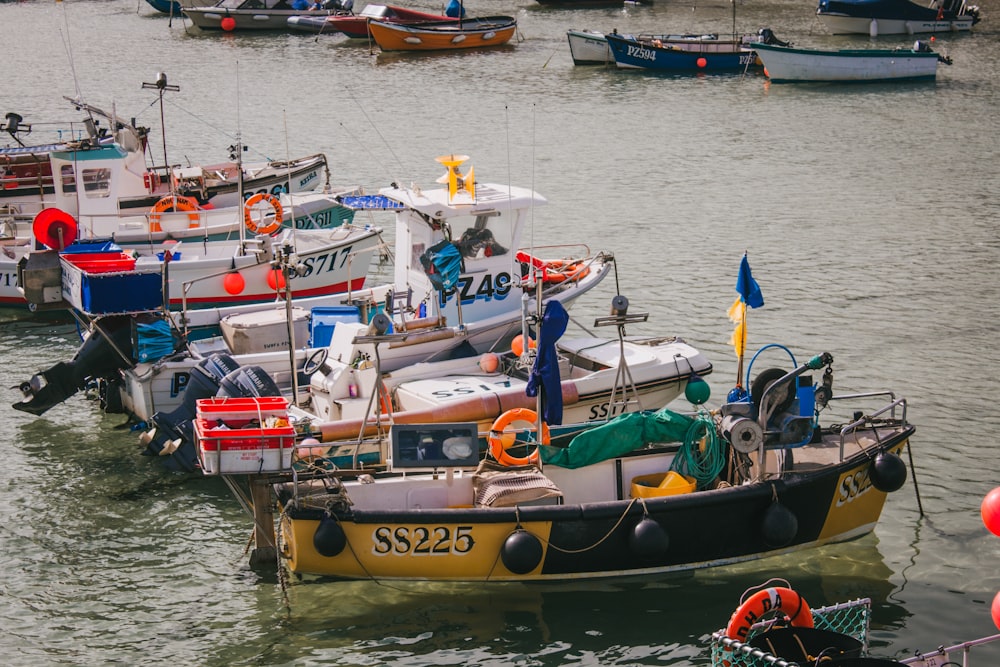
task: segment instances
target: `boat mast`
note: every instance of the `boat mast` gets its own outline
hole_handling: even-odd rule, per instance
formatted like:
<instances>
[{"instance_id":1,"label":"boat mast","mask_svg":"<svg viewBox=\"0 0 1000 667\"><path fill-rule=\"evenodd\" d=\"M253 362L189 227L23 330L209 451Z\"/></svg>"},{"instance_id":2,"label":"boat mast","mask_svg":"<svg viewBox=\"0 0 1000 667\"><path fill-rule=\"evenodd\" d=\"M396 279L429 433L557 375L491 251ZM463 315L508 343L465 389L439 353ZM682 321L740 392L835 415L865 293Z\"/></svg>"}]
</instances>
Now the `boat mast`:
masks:
<instances>
[{"instance_id":1,"label":"boat mast","mask_svg":"<svg viewBox=\"0 0 1000 667\"><path fill-rule=\"evenodd\" d=\"M158 89L161 120L161 132L165 169L171 195L176 197L175 185L174 180L171 176L171 169L169 161L167 157L167 148L165 134L165 122L163 96L165 91L169 91L176 92L180 90L178 85L168 85L166 74L158 71L155 83L142 82L141 89Z\"/></svg>"}]
</instances>

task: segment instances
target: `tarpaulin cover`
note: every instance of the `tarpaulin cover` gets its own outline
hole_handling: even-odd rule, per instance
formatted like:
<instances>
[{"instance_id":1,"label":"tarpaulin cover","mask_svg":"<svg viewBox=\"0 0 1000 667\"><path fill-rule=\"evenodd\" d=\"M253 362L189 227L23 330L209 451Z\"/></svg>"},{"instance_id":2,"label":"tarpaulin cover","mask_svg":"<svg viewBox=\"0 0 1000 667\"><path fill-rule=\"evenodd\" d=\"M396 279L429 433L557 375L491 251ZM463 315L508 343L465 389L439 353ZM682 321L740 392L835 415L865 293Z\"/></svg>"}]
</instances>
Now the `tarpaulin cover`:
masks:
<instances>
[{"instance_id":1,"label":"tarpaulin cover","mask_svg":"<svg viewBox=\"0 0 1000 667\"><path fill-rule=\"evenodd\" d=\"M139 362L153 362L171 354L175 351L175 341L168 323L162 320L148 324L136 324L137 338L137 354Z\"/></svg>"},{"instance_id":2,"label":"tarpaulin cover","mask_svg":"<svg viewBox=\"0 0 1000 667\"><path fill-rule=\"evenodd\" d=\"M542 463L573 469L621 456L651 443L683 442L694 418L664 409L654 412L640 412L624 414L577 435L566 448L540 446Z\"/></svg>"},{"instance_id":3,"label":"tarpaulin cover","mask_svg":"<svg viewBox=\"0 0 1000 667\"><path fill-rule=\"evenodd\" d=\"M352 195L340 197L340 201L343 206L357 210L396 210L404 208L404 205L383 195Z\"/></svg>"}]
</instances>

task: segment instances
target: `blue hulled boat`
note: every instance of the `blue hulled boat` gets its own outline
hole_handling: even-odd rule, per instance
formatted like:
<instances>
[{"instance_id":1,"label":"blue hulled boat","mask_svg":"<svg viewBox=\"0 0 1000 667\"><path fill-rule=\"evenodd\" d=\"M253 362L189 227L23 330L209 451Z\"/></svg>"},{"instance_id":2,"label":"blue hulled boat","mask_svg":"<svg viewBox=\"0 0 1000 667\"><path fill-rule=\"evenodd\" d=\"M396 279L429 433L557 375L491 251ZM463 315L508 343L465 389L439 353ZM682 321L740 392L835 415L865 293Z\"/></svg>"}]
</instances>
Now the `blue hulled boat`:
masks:
<instances>
[{"instance_id":1,"label":"blue hulled boat","mask_svg":"<svg viewBox=\"0 0 1000 667\"><path fill-rule=\"evenodd\" d=\"M182 16L182 7L180 3L175 0L146 0L149 5L159 12L173 16Z\"/></svg>"},{"instance_id":2,"label":"blue hulled boat","mask_svg":"<svg viewBox=\"0 0 1000 667\"><path fill-rule=\"evenodd\" d=\"M872 36L895 34L912 34L968 31L981 20L979 6L968 4L967 0L931 0L926 6L907 0L819 0L817 15L820 21L832 34L868 34Z\"/></svg>"},{"instance_id":3,"label":"blue hulled boat","mask_svg":"<svg viewBox=\"0 0 1000 667\"><path fill-rule=\"evenodd\" d=\"M768 28L763 28L755 35L744 35L737 38L719 39L718 35L712 34L694 36L662 35L620 35L612 32L605 36L618 68L636 68L678 72L711 72L740 71L752 67L760 67L760 62L750 44L756 42L784 44Z\"/></svg>"}]
</instances>

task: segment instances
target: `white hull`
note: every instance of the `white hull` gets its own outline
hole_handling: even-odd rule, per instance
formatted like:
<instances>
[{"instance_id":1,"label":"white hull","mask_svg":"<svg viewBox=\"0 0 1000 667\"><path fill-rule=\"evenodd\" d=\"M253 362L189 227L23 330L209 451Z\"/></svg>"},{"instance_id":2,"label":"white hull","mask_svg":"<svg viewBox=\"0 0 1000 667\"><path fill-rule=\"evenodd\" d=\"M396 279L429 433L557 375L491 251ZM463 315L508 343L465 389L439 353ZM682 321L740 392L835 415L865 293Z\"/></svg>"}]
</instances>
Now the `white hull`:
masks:
<instances>
[{"instance_id":1,"label":"white hull","mask_svg":"<svg viewBox=\"0 0 1000 667\"><path fill-rule=\"evenodd\" d=\"M184 400L183 391L192 368L205 358L215 353L230 354L242 366L254 365L263 368L281 388L291 391L290 358L288 351L235 355L222 338L218 337L207 341L196 341L189 345L190 354L151 364L140 364L124 373L123 402L126 410L142 420L149 420L154 413L172 411ZM421 363L448 358L449 353L461 347L483 353L494 349L499 340L508 339L520 330L520 311L510 311L485 320L470 322L460 331L451 326L414 329L408 334L390 334L378 346L380 366L384 372L392 372ZM560 301L568 310L574 300L602 280L611 268L611 264L599 265L580 285L546 298ZM249 311L245 309L230 308L193 311L188 316L190 326L205 326L219 321L225 316ZM374 343L360 343L351 347L350 351L337 351L335 340L330 347L331 356L338 357L365 355L374 359L375 349ZM355 291L351 296L352 300L383 300L389 286L379 287ZM308 309L318 306L341 305L347 298L342 294L333 299L295 300L295 306ZM284 306L261 305L260 310L274 309L275 320L273 324L283 333L287 330L284 317ZM295 340L299 366L315 350L306 348L307 340ZM534 302L532 298L528 304L533 313Z\"/></svg>"},{"instance_id":2,"label":"white hull","mask_svg":"<svg viewBox=\"0 0 1000 667\"><path fill-rule=\"evenodd\" d=\"M614 58L603 33L598 31L569 29L566 34L572 59L575 65L605 65L614 64Z\"/></svg>"},{"instance_id":3,"label":"white hull","mask_svg":"<svg viewBox=\"0 0 1000 667\"><path fill-rule=\"evenodd\" d=\"M756 44L758 55L763 62L766 74L773 82L862 82L927 79L933 79L936 75L939 60L937 54L925 52L878 50L817 51L777 47L770 48Z\"/></svg>"},{"instance_id":4,"label":"white hull","mask_svg":"<svg viewBox=\"0 0 1000 667\"><path fill-rule=\"evenodd\" d=\"M819 20L831 34L866 34L871 36L903 34L909 35L933 33L946 33L970 31L974 23L974 19L970 17L952 21L946 20L932 20L928 21L912 20L900 20L881 18L854 17L841 15L817 14Z\"/></svg>"},{"instance_id":5,"label":"white hull","mask_svg":"<svg viewBox=\"0 0 1000 667\"><path fill-rule=\"evenodd\" d=\"M376 416L384 423L390 419L398 423L478 421L483 433L502 412L513 407L534 407L536 400L525 393L530 365L519 367L517 358L507 354L497 371L482 370L480 356L447 361L418 364L382 375L387 395L392 397L390 406L384 398L372 400L377 385L374 368L360 369L330 362L331 370L326 375L316 374L311 379L311 401L306 418L313 421L312 431L322 434L324 442L356 439L361 428L374 429ZM571 338L557 343L563 399L563 424L607 419L622 413L660 407L681 396L693 371L703 376L711 372L711 364L696 349L673 337L624 342L624 359L629 373L620 372L621 352L618 340L591 338Z\"/></svg>"}]
</instances>

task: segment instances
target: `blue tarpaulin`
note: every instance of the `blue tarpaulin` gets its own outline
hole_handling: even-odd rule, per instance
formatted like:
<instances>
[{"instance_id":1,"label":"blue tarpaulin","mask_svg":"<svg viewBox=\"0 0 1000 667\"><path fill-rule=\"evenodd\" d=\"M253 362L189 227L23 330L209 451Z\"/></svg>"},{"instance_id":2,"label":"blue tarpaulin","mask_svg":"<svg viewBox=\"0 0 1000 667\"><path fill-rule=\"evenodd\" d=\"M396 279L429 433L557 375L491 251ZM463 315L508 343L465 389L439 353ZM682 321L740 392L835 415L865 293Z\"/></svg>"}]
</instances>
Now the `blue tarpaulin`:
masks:
<instances>
[{"instance_id":1,"label":"blue tarpaulin","mask_svg":"<svg viewBox=\"0 0 1000 667\"><path fill-rule=\"evenodd\" d=\"M139 362L152 362L172 354L175 350L175 341L168 323L162 320L147 324L140 323L136 325L137 337L137 354Z\"/></svg>"},{"instance_id":2,"label":"blue tarpaulin","mask_svg":"<svg viewBox=\"0 0 1000 667\"><path fill-rule=\"evenodd\" d=\"M526 395L533 398L541 390L543 420L550 425L562 424L563 410L562 391L558 365L558 353L556 349L556 343L566 330L569 319L568 313L560 302L553 300L546 304L539 329L537 354L526 388Z\"/></svg>"},{"instance_id":3,"label":"blue tarpaulin","mask_svg":"<svg viewBox=\"0 0 1000 667\"><path fill-rule=\"evenodd\" d=\"M352 195L340 197L340 201L343 206L356 210L398 210L404 208L403 204L382 195Z\"/></svg>"},{"instance_id":4,"label":"blue tarpaulin","mask_svg":"<svg viewBox=\"0 0 1000 667\"><path fill-rule=\"evenodd\" d=\"M420 258L421 263L432 284L436 289L444 291L454 289L460 278L462 267L462 259L459 251L449 240L443 240L429 248Z\"/></svg>"}]
</instances>

